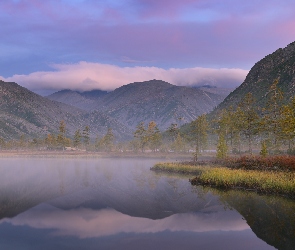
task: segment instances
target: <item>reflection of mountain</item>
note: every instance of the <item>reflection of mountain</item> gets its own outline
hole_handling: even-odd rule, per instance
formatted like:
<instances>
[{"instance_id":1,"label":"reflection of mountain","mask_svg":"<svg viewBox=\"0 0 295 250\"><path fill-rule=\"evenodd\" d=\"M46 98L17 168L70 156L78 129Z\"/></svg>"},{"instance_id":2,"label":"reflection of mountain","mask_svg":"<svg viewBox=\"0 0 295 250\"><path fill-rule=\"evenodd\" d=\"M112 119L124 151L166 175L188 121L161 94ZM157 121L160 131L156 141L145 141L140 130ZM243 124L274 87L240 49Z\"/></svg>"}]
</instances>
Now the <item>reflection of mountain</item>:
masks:
<instances>
[{"instance_id":1,"label":"reflection of mountain","mask_svg":"<svg viewBox=\"0 0 295 250\"><path fill-rule=\"evenodd\" d=\"M253 231L259 238L278 249L293 250L295 245L295 217L294 213L295 209L295 205L294 201L288 200L281 197L273 197L261 196L254 193L235 191L224 192L216 190L212 192L220 195L221 199L240 213L245 219Z\"/></svg>"},{"instance_id":2,"label":"reflection of mountain","mask_svg":"<svg viewBox=\"0 0 295 250\"><path fill-rule=\"evenodd\" d=\"M191 187L186 179L173 178L157 176L148 169L155 163L155 160L113 159L88 159L85 163L85 159L48 159L44 160L32 159L25 159L22 164L19 160L15 159L8 164L6 169L4 169L0 184L0 218L7 217L12 217L25 210L41 203L48 203L58 208L65 210L81 207L96 209L111 207L120 212L131 216L142 217L154 219L164 218L177 213L201 211L220 204L217 196L213 196L209 194L201 198L196 195L196 189ZM34 166L40 165L36 168L30 167L31 163ZM15 174L22 172L22 175ZM6 165L4 161L2 165Z\"/></svg>"},{"instance_id":3,"label":"reflection of mountain","mask_svg":"<svg viewBox=\"0 0 295 250\"><path fill-rule=\"evenodd\" d=\"M182 231L195 232L226 231L241 231L249 229L248 225L243 221L238 213L234 211L224 210L222 206L215 207L211 212L190 213L180 214L175 214L165 218L157 220L153 220L146 218L129 216L110 208L94 210L87 208L79 208L68 211L63 210L47 205L40 205L21 214L12 219L5 219L4 222L8 222L14 225L26 225L33 228L50 229L54 229L57 234L76 236L82 238L100 237L114 235L120 233L156 233L163 232L168 230L172 232Z\"/></svg>"},{"instance_id":4,"label":"reflection of mountain","mask_svg":"<svg viewBox=\"0 0 295 250\"><path fill-rule=\"evenodd\" d=\"M140 159L57 159L2 159L0 182L0 234L10 228L17 240L19 235L25 235L34 241L37 232L43 242L50 238L51 242L59 240L60 246L69 241L73 238L81 240L89 239L94 240L99 244L104 240L109 244L115 240L123 249L130 249L127 243L133 240L137 242L135 250L147 240L152 242L156 237L162 245L155 244L148 249L180 249L184 238L191 241L183 249L207 249L202 246L209 245L208 249L273 249L255 236L237 211L225 210L218 195L210 192L205 193L202 188L192 187L186 178L181 178L174 176L163 176L148 170L158 160ZM0 236L0 249L2 240L9 238L9 233L4 236ZM248 221L243 209L237 207L238 211L243 214ZM121 245L117 242L120 237L125 238ZM40 246L33 249L45 249ZM114 249L111 247L106 247L102 249ZM20 239L17 244L23 244ZM163 246L162 241L168 241ZM242 241L243 246L238 248ZM10 245L12 240L6 242ZM46 249L57 249L53 247ZM222 199L226 200L221 194Z\"/></svg>"}]
</instances>

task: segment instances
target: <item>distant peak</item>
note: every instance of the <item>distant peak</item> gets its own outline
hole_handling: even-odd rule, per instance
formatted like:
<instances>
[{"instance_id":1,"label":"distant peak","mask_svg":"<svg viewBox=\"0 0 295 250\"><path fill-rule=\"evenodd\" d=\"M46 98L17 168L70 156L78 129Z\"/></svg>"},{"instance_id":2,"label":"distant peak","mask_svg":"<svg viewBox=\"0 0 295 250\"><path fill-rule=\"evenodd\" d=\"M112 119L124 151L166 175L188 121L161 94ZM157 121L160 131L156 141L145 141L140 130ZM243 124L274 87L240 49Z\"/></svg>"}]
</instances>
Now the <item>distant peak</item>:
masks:
<instances>
[{"instance_id":1,"label":"distant peak","mask_svg":"<svg viewBox=\"0 0 295 250\"><path fill-rule=\"evenodd\" d=\"M6 82L2 80L0 80L0 83L3 84L7 85L11 85L20 86L16 83L14 82Z\"/></svg>"},{"instance_id":2,"label":"distant peak","mask_svg":"<svg viewBox=\"0 0 295 250\"><path fill-rule=\"evenodd\" d=\"M188 87L191 87L197 89L217 89L217 86L208 84L203 84L205 85L193 85Z\"/></svg>"},{"instance_id":3,"label":"distant peak","mask_svg":"<svg viewBox=\"0 0 295 250\"><path fill-rule=\"evenodd\" d=\"M149 85L156 84L160 85L175 86L173 85L172 84L162 80L152 79L153 80L149 80L140 82L134 82L129 84L139 85L138 84L144 85L144 84L148 85L149 83Z\"/></svg>"},{"instance_id":4,"label":"distant peak","mask_svg":"<svg viewBox=\"0 0 295 250\"><path fill-rule=\"evenodd\" d=\"M55 93L59 93L72 92L77 92L69 89L64 89L62 90L58 91Z\"/></svg>"}]
</instances>

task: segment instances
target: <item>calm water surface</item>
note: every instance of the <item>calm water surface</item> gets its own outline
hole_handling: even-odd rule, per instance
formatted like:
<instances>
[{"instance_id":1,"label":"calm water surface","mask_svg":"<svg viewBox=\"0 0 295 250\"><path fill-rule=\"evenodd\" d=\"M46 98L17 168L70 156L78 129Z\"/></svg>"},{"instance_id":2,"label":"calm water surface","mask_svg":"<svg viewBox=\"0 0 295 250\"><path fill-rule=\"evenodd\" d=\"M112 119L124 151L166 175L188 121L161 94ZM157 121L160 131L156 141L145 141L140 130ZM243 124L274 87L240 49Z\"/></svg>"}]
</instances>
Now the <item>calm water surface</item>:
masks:
<instances>
[{"instance_id":1,"label":"calm water surface","mask_svg":"<svg viewBox=\"0 0 295 250\"><path fill-rule=\"evenodd\" d=\"M11 159L1 158L0 163L0 249L170 249L261 249L294 249L295 243L295 205L293 201L278 198L259 196L254 193L247 193L235 191L223 192L217 190L191 186L187 177L161 174L150 171L150 167L160 160L142 159L97 159L19 158Z\"/></svg>"}]
</instances>

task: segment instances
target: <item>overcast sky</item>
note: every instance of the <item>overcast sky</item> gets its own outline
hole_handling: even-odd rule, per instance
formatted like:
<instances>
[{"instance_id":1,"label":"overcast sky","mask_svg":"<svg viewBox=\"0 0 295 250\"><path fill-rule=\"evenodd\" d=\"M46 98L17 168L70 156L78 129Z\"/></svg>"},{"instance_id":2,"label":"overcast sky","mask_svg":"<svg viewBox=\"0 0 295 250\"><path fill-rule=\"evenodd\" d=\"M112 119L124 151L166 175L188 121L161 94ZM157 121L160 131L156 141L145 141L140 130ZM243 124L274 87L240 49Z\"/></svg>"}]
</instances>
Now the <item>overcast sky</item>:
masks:
<instances>
[{"instance_id":1,"label":"overcast sky","mask_svg":"<svg viewBox=\"0 0 295 250\"><path fill-rule=\"evenodd\" d=\"M227 87L236 87L242 83L247 73L256 62L279 48L283 48L295 40L295 0L289 0L136 0L0 0L0 78L7 81L14 81L37 92L58 90L67 88L81 90L101 89L110 90L127 83L152 79L160 79L178 85L210 84Z\"/></svg>"}]
</instances>

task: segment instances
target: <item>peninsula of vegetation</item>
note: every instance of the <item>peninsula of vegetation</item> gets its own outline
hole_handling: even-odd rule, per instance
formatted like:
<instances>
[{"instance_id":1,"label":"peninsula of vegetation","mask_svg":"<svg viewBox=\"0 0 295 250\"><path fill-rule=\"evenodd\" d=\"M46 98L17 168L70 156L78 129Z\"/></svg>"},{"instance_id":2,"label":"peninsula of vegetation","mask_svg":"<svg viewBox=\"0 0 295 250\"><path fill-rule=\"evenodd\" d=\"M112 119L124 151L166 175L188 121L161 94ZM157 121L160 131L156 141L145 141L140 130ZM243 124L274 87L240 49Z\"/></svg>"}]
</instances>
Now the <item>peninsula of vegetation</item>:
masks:
<instances>
[{"instance_id":1,"label":"peninsula of vegetation","mask_svg":"<svg viewBox=\"0 0 295 250\"><path fill-rule=\"evenodd\" d=\"M255 156L245 156L238 158L227 158L223 160L209 162L205 163L203 162L194 164L186 163L159 163L150 169L157 171L161 171L186 174L189 174L197 177L190 179L191 185L199 185L208 186L225 189L242 189L267 194L283 195L291 198L295 198L295 156L271 156L267 157Z\"/></svg>"},{"instance_id":2,"label":"peninsula of vegetation","mask_svg":"<svg viewBox=\"0 0 295 250\"><path fill-rule=\"evenodd\" d=\"M200 116L190 124L190 128L186 127L187 131L193 131L193 135L195 148L193 161L181 163L160 163L155 165L152 170L191 174L196 177L190 180L192 184L210 186L221 188L233 188L249 190L270 194L284 195L293 198L295 197L295 148L294 144L295 134L295 108L294 87L295 43L293 42L284 49L280 49L262 59L253 66L243 83L227 97L217 108L207 115ZM198 162L199 156L205 152L212 145L216 145L216 160L209 162Z\"/></svg>"},{"instance_id":3,"label":"peninsula of vegetation","mask_svg":"<svg viewBox=\"0 0 295 250\"><path fill-rule=\"evenodd\" d=\"M219 188L235 188L249 190L269 194L285 195L292 198L295 198L295 160L293 143L294 139L295 109L295 99L284 105L280 102L283 96L282 91L277 87L278 79L271 86L268 93L268 105L262 110L257 108L251 93L248 93L241 101L235 110L233 107L221 110L217 119L212 119L209 114L209 119L205 116L198 117L191 125L194 132L195 144L194 158L192 162L182 163L160 163L155 165L151 170L174 172L196 175L198 176L190 180L193 185L207 185ZM216 161L198 163L198 157L206 148L208 144L208 126L214 132L217 139ZM241 152L242 144L246 151ZM210 138L214 138L214 134L210 134Z\"/></svg>"}]
</instances>

